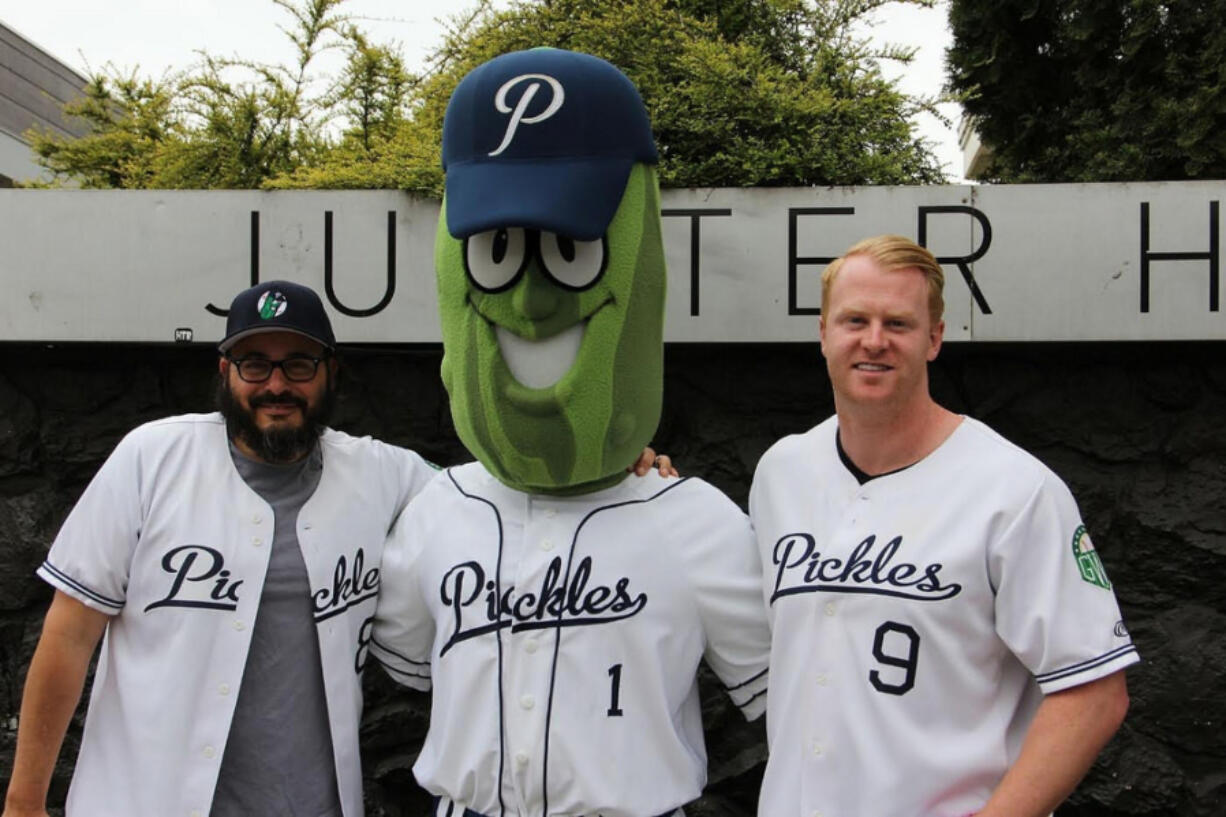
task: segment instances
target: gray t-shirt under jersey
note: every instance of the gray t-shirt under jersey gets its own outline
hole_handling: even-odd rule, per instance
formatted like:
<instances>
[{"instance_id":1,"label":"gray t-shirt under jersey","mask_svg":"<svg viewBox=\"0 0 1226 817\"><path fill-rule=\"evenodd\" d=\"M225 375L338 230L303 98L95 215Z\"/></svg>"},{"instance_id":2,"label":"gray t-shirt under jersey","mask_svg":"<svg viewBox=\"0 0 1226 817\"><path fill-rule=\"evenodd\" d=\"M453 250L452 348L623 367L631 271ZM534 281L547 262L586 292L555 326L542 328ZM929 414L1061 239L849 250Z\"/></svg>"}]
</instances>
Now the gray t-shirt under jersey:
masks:
<instances>
[{"instance_id":1,"label":"gray t-shirt under jersey","mask_svg":"<svg viewBox=\"0 0 1226 817\"><path fill-rule=\"evenodd\" d=\"M250 647L216 789L210 817L342 817L309 581L296 532L298 512L319 484L323 459L318 445L306 459L287 465L274 465L251 460L231 446L232 457L241 476L251 488L274 508L275 534Z\"/></svg>"}]
</instances>

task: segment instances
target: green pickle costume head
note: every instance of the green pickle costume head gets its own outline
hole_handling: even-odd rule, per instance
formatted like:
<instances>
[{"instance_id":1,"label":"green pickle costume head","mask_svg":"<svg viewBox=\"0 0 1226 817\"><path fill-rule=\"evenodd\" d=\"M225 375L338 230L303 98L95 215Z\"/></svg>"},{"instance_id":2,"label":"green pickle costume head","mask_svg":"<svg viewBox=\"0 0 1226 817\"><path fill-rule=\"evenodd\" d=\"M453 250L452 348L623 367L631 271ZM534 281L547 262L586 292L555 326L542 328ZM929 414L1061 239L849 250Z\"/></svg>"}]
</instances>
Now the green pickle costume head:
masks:
<instances>
[{"instance_id":1,"label":"green pickle costume head","mask_svg":"<svg viewBox=\"0 0 1226 817\"><path fill-rule=\"evenodd\" d=\"M458 434L470 451L503 483L523 491L559 494L592 491L619 481L655 432L661 411L665 278L655 149L646 112L635 86L611 64L589 55L553 49L535 49L503 55L476 68L461 81L448 104L442 135L446 188L435 251L444 351L442 373Z\"/></svg>"}]
</instances>

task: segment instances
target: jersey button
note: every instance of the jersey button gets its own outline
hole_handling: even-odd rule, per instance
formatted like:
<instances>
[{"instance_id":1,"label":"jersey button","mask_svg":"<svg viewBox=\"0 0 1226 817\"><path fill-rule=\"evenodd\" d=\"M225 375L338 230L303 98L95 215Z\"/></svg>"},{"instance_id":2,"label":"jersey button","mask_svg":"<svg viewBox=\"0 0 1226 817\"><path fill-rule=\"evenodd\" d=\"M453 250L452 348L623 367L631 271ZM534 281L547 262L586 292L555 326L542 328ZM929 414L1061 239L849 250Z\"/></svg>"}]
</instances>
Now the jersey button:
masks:
<instances>
[{"instance_id":1,"label":"jersey button","mask_svg":"<svg viewBox=\"0 0 1226 817\"><path fill-rule=\"evenodd\" d=\"M252 542L253 546L259 547L263 544L263 540L259 537L253 537Z\"/></svg>"},{"instance_id":2,"label":"jersey button","mask_svg":"<svg viewBox=\"0 0 1226 817\"><path fill-rule=\"evenodd\" d=\"M814 756L818 756L820 757L823 753L823 748L821 744L815 741L812 748Z\"/></svg>"},{"instance_id":3,"label":"jersey button","mask_svg":"<svg viewBox=\"0 0 1226 817\"><path fill-rule=\"evenodd\" d=\"M540 549L544 551L550 551L554 548L553 542L549 539L542 539L539 544Z\"/></svg>"},{"instance_id":4,"label":"jersey button","mask_svg":"<svg viewBox=\"0 0 1226 817\"><path fill-rule=\"evenodd\" d=\"M524 752L516 752L515 758L516 764L521 767L526 766L529 760L529 756Z\"/></svg>"},{"instance_id":5,"label":"jersey button","mask_svg":"<svg viewBox=\"0 0 1226 817\"><path fill-rule=\"evenodd\" d=\"M237 631L243 631L245 628L245 624L241 620L237 620L233 622L233 628Z\"/></svg>"},{"instance_id":6,"label":"jersey button","mask_svg":"<svg viewBox=\"0 0 1226 817\"><path fill-rule=\"evenodd\" d=\"M224 696L230 694L230 687L227 683L223 683L219 685L218 690L219 694Z\"/></svg>"},{"instance_id":7,"label":"jersey button","mask_svg":"<svg viewBox=\"0 0 1226 817\"><path fill-rule=\"evenodd\" d=\"M832 602L828 602L825 606L824 611L826 616L833 617L836 613L836 605Z\"/></svg>"},{"instance_id":8,"label":"jersey button","mask_svg":"<svg viewBox=\"0 0 1226 817\"><path fill-rule=\"evenodd\" d=\"M552 508L548 508L544 510L544 515L548 518L555 518L557 515L557 511Z\"/></svg>"},{"instance_id":9,"label":"jersey button","mask_svg":"<svg viewBox=\"0 0 1226 817\"><path fill-rule=\"evenodd\" d=\"M527 653L532 654L536 653L539 647L538 641L534 638L525 641L524 648Z\"/></svg>"},{"instance_id":10,"label":"jersey button","mask_svg":"<svg viewBox=\"0 0 1226 817\"><path fill-rule=\"evenodd\" d=\"M214 747L210 746L205 746L202 753L205 758L211 759L215 757L216 752Z\"/></svg>"},{"instance_id":11,"label":"jersey button","mask_svg":"<svg viewBox=\"0 0 1226 817\"><path fill-rule=\"evenodd\" d=\"M829 676L823 673L818 675L816 679L817 684L821 686L826 686L829 682Z\"/></svg>"},{"instance_id":12,"label":"jersey button","mask_svg":"<svg viewBox=\"0 0 1226 817\"><path fill-rule=\"evenodd\" d=\"M192 810L189 815L189 817L202 817L202 813L198 810Z\"/></svg>"},{"instance_id":13,"label":"jersey button","mask_svg":"<svg viewBox=\"0 0 1226 817\"><path fill-rule=\"evenodd\" d=\"M262 522L262 518L259 514L255 514L252 519L254 524L259 524Z\"/></svg>"},{"instance_id":14,"label":"jersey button","mask_svg":"<svg viewBox=\"0 0 1226 817\"><path fill-rule=\"evenodd\" d=\"M520 697L520 704L523 709L528 710L532 710L535 704L535 700L533 696L529 694L526 694Z\"/></svg>"}]
</instances>

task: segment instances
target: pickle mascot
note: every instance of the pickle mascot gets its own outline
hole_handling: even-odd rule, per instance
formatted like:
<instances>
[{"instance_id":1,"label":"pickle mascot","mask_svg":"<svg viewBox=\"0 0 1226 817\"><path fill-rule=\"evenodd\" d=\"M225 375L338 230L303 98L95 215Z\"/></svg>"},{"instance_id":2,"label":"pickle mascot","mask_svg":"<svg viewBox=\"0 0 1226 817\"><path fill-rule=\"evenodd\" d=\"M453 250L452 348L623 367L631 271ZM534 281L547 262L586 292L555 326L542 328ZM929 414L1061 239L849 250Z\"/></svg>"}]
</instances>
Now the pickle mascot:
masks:
<instances>
[{"instance_id":1,"label":"pickle mascot","mask_svg":"<svg viewBox=\"0 0 1226 817\"><path fill-rule=\"evenodd\" d=\"M384 552L381 592L370 648L400 682L434 692L429 732L413 769L419 783L437 798L433 814L471 817L648 816L676 814L703 790L706 760L695 671L704 657L747 718L764 711L769 645L757 552L748 519L725 495L697 478L629 477L625 470L656 430L661 410L665 276L655 149L646 110L633 84L614 66L589 54L536 48L497 57L466 75L451 97L442 133L446 191L434 250L444 347L442 370L457 433L478 461L443 471L399 519Z\"/></svg>"}]
</instances>

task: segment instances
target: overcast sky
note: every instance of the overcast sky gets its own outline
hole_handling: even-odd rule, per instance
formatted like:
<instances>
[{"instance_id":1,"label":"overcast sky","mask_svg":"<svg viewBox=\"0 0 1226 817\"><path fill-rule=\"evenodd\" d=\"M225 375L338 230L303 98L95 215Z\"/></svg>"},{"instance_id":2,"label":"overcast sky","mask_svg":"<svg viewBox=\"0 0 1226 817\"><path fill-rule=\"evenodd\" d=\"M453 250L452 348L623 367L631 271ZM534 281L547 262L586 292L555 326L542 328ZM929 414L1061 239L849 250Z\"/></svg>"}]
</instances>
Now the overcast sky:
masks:
<instances>
[{"instance_id":1,"label":"overcast sky","mask_svg":"<svg viewBox=\"0 0 1226 817\"><path fill-rule=\"evenodd\" d=\"M191 64L200 48L220 56L239 56L284 63L294 58L288 41L275 27L286 23L288 15L268 0L15 0L0 0L0 20L68 65L83 73L109 62L121 67L139 66L142 73L156 75ZM344 8L376 42L397 43L410 67L418 67L430 49L441 39L446 19L472 5L466 0L348 0ZM946 27L947 1L943 0L932 10L893 5L879 11L873 35L889 42L920 47L915 63L905 70L888 68L908 93L938 94L943 81L943 52L950 39ZM958 108L951 105L944 108L954 124L947 129L931 117L919 122L923 134L937 144L937 154L953 182L961 178L962 162L956 136ZM333 70L324 61L320 70Z\"/></svg>"}]
</instances>

